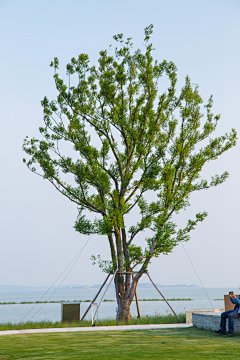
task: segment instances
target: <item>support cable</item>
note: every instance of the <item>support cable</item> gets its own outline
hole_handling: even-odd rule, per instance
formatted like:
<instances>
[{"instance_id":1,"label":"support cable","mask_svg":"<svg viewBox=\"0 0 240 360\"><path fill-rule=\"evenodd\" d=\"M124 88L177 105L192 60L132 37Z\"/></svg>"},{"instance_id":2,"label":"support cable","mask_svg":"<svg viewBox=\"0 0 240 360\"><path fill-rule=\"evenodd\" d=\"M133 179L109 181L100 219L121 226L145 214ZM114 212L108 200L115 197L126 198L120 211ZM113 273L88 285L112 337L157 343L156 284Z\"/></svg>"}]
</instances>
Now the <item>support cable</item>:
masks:
<instances>
[{"instance_id":1,"label":"support cable","mask_svg":"<svg viewBox=\"0 0 240 360\"><path fill-rule=\"evenodd\" d=\"M183 244L182 242L182 244L183 248L193 268L195 272L202 287L213 309L214 309L214 307L205 289L199 276L189 256Z\"/></svg>"},{"instance_id":2,"label":"support cable","mask_svg":"<svg viewBox=\"0 0 240 360\"><path fill-rule=\"evenodd\" d=\"M84 249L92 237L94 235L92 234L88 239L84 245L77 254L72 260L69 264L48 289L42 296L39 300L39 303L44 297L56 283L62 276L67 270L71 265L71 267L69 271L68 271L66 275L58 286L55 290L51 295L47 301L48 302L49 302L51 298L56 292L62 284L78 260L82 253ZM27 313L21 321L21 324L23 321L37 305L37 302ZM29 321L39 312L46 303L44 303L40 309L29 319Z\"/></svg>"}]
</instances>

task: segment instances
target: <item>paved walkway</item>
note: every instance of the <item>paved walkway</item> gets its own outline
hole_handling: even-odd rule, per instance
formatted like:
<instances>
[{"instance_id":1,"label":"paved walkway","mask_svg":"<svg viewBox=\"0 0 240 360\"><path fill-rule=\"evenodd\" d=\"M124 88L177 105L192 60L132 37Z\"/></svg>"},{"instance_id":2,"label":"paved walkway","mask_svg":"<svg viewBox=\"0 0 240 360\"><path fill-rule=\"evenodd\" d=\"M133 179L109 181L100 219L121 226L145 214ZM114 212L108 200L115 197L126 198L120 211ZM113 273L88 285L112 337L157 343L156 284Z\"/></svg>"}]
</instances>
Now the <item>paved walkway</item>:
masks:
<instances>
[{"instance_id":1,"label":"paved walkway","mask_svg":"<svg viewBox=\"0 0 240 360\"><path fill-rule=\"evenodd\" d=\"M32 334L49 333L54 333L77 332L85 332L104 331L108 331L131 330L141 330L160 329L183 328L187 328L192 326L192 324L180 323L175 324L162 324L140 325L125 325L113 326L109 326L79 327L57 328L35 329L13 330L0 331L0 336L7 335Z\"/></svg>"}]
</instances>

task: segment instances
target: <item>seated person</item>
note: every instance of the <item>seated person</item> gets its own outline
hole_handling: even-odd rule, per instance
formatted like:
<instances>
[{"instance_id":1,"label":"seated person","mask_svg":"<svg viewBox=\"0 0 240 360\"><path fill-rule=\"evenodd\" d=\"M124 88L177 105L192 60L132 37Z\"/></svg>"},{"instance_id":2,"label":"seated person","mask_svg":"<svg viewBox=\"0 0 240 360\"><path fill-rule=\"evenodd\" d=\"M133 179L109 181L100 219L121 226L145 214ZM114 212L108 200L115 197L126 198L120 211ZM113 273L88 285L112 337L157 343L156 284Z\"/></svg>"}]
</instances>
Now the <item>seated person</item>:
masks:
<instances>
[{"instance_id":1,"label":"seated person","mask_svg":"<svg viewBox=\"0 0 240 360\"><path fill-rule=\"evenodd\" d=\"M240 296L237 298L234 294L233 292L229 292L230 299L233 304L235 304L235 306L233 310L226 311L221 314L221 317L220 328L218 331L214 331L217 333L232 336L234 336L234 320L232 319L236 318L235 319L240 317ZM226 319L228 318L229 331L226 334Z\"/></svg>"}]
</instances>

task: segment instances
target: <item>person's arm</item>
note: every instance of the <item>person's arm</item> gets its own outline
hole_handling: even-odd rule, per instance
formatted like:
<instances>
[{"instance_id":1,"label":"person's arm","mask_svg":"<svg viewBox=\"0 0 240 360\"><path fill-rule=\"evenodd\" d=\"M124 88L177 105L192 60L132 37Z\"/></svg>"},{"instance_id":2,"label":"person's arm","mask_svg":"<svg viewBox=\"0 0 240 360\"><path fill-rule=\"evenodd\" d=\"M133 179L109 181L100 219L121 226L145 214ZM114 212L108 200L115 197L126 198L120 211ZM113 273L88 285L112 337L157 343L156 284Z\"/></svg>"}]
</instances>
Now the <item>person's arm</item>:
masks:
<instances>
[{"instance_id":1,"label":"person's arm","mask_svg":"<svg viewBox=\"0 0 240 360\"><path fill-rule=\"evenodd\" d=\"M239 298L235 298L231 296L230 295L230 299L233 304L239 304L240 306L240 299Z\"/></svg>"}]
</instances>

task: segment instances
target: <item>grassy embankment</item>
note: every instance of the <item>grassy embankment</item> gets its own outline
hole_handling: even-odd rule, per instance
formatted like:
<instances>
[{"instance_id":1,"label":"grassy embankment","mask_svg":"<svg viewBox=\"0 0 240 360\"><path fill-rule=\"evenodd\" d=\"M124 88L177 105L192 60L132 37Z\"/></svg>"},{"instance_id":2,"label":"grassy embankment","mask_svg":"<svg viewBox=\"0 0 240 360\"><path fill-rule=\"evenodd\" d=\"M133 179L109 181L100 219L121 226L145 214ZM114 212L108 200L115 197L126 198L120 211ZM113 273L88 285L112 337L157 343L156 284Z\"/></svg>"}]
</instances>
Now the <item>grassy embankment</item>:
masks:
<instances>
[{"instance_id":1,"label":"grassy embankment","mask_svg":"<svg viewBox=\"0 0 240 360\"><path fill-rule=\"evenodd\" d=\"M10 323L4 324L0 324L0 331L7 330L33 329L50 328L74 327L87 327L92 326L91 321L84 320L76 323L66 323L45 321L39 322L27 322L23 324L14 324ZM141 317L140 319L137 318L133 318L129 321L129 325L140 324L166 324L177 323L179 322L175 316L171 314L162 316L161 315ZM114 319L105 319L98 321L98 326L106 326L125 325L124 323L118 322ZM180 319L180 323L186 323L186 317L183 313L178 315Z\"/></svg>"},{"instance_id":2,"label":"grassy embankment","mask_svg":"<svg viewBox=\"0 0 240 360\"><path fill-rule=\"evenodd\" d=\"M188 359L195 360L239 360L240 348L240 336L230 337L218 335L211 331L203 330L192 328L186 329L171 329L155 330L92 332L70 333L40 334L5 336L1 336L0 347L0 359L12 360L16 359L47 360L77 360L81 359L88 360L109 360L113 359L124 360L152 360L159 359L184 360Z\"/></svg>"}]
</instances>

